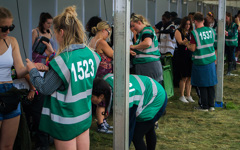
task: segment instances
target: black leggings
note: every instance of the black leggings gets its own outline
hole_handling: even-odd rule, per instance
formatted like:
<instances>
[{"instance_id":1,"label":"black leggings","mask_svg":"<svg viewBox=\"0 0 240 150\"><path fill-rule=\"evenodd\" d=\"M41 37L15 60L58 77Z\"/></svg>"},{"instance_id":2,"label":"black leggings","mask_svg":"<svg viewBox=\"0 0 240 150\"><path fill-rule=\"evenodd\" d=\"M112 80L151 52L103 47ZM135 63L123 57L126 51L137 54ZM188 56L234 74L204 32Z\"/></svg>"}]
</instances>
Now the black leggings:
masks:
<instances>
[{"instance_id":1,"label":"black leggings","mask_svg":"<svg viewBox=\"0 0 240 150\"><path fill-rule=\"evenodd\" d=\"M151 119L151 121L141 122L136 122L135 130L134 131L133 140L132 140L136 150L155 150L156 142L156 135L154 127L154 123ZM145 145L144 138L144 134L146 137L146 142L147 146Z\"/></svg>"},{"instance_id":2,"label":"black leggings","mask_svg":"<svg viewBox=\"0 0 240 150\"><path fill-rule=\"evenodd\" d=\"M209 109L210 107L214 107L214 105L215 91L214 86L209 86L211 87L199 87L200 91L201 99L202 108L205 109Z\"/></svg>"},{"instance_id":3,"label":"black leggings","mask_svg":"<svg viewBox=\"0 0 240 150\"><path fill-rule=\"evenodd\" d=\"M234 68L235 63L236 65L236 61L234 57L234 52L235 46L229 46L225 45L225 48L227 56L228 68L228 72L231 72Z\"/></svg>"}]
</instances>

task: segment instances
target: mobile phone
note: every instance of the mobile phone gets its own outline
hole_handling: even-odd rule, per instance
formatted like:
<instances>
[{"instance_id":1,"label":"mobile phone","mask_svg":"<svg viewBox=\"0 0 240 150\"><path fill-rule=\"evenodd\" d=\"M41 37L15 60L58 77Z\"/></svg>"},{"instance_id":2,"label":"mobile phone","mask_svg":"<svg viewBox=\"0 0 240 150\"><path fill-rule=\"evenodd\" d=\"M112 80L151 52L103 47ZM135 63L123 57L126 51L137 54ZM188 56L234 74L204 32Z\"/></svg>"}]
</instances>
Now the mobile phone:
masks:
<instances>
[{"instance_id":1,"label":"mobile phone","mask_svg":"<svg viewBox=\"0 0 240 150\"><path fill-rule=\"evenodd\" d=\"M34 52L35 52L41 55L44 53L47 47L42 41L46 41L45 42L49 43L50 40L46 37L42 36L39 40L37 45L35 49L34 48Z\"/></svg>"}]
</instances>

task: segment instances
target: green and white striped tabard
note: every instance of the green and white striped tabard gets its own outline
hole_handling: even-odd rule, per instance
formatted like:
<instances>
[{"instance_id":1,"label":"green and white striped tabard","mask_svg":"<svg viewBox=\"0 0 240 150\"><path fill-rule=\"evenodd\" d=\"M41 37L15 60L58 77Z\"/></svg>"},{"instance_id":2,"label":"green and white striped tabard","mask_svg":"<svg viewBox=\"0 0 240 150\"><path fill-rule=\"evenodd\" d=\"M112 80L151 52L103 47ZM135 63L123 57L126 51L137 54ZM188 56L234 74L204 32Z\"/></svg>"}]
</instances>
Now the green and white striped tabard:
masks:
<instances>
[{"instance_id":1,"label":"green and white striped tabard","mask_svg":"<svg viewBox=\"0 0 240 150\"><path fill-rule=\"evenodd\" d=\"M56 71L64 83L65 88L66 89L62 91L58 90L54 92L51 96L46 96L44 103L39 129L51 135L53 138L61 140L66 141L70 140L76 137L88 129L91 125L92 118L91 103L91 98L93 82L97 71L98 66L101 60L100 56L91 50L87 47L83 47L69 52L64 52L55 58L50 62L51 67Z\"/></svg>"},{"instance_id":2,"label":"green and white striped tabard","mask_svg":"<svg viewBox=\"0 0 240 150\"><path fill-rule=\"evenodd\" d=\"M158 47L158 40L156 35L155 32L152 27L148 26L144 27L142 31L141 31L135 44L136 45L140 44L142 42L142 38L143 34L149 34L153 35L153 39L152 44L149 48L145 49L136 49L134 50L137 54L135 58L133 59L133 63L136 64L146 63L150 62L159 61L160 59L160 53Z\"/></svg>"},{"instance_id":3,"label":"green and white striped tabard","mask_svg":"<svg viewBox=\"0 0 240 150\"><path fill-rule=\"evenodd\" d=\"M202 28L197 28L197 29L192 31L192 33L195 39L196 43L196 50L193 52L192 57L193 63L196 65L206 65L211 63L215 61L216 59L215 50L214 48L215 32L212 28L208 27L200 27Z\"/></svg>"},{"instance_id":4,"label":"green and white striped tabard","mask_svg":"<svg viewBox=\"0 0 240 150\"><path fill-rule=\"evenodd\" d=\"M238 44L238 29L236 33L235 31L235 35L231 37L227 36L225 36L225 42L227 46L236 46L237 48ZM235 23L233 23L229 26L226 25L226 31L229 32L233 32L234 28L236 28L237 24Z\"/></svg>"},{"instance_id":5,"label":"green and white striped tabard","mask_svg":"<svg viewBox=\"0 0 240 150\"><path fill-rule=\"evenodd\" d=\"M153 79L146 76L138 75L130 75L129 78L129 108L130 108L134 105L138 106L136 114L136 120L139 122L147 121L153 119L154 117L164 104L166 96L165 91L161 85L156 81ZM103 78L106 82L110 83L109 84L112 88L113 90L113 74L108 74Z\"/></svg>"}]
</instances>

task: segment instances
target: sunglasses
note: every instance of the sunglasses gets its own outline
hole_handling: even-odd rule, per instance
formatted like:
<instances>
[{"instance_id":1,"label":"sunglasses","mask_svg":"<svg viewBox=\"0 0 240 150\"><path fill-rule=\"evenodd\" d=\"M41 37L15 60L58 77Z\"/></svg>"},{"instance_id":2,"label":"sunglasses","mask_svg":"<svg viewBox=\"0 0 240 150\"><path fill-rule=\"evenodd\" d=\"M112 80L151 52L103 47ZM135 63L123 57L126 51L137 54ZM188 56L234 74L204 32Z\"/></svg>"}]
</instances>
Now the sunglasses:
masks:
<instances>
[{"instance_id":1,"label":"sunglasses","mask_svg":"<svg viewBox=\"0 0 240 150\"><path fill-rule=\"evenodd\" d=\"M7 32L9 30L10 31L14 31L12 30L16 27L15 26L13 23L12 25L8 27L9 26L0 27L2 32Z\"/></svg>"},{"instance_id":2,"label":"sunglasses","mask_svg":"<svg viewBox=\"0 0 240 150\"><path fill-rule=\"evenodd\" d=\"M110 31L106 29L105 29L108 33L108 37L111 33L111 31Z\"/></svg>"}]
</instances>

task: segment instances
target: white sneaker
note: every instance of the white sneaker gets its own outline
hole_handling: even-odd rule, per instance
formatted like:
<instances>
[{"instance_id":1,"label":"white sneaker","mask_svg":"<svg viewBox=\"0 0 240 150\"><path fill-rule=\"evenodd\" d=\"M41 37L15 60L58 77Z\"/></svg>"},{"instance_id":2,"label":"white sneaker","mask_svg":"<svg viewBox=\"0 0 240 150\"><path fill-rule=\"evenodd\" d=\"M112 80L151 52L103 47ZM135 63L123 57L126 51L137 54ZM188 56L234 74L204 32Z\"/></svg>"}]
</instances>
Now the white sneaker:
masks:
<instances>
[{"instance_id":1,"label":"white sneaker","mask_svg":"<svg viewBox=\"0 0 240 150\"><path fill-rule=\"evenodd\" d=\"M210 111L215 111L215 108L214 107L210 107L209 110Z\"/></svg>"},{"instance_id":2,"label":"white sneaker","mask_svg":"<svg viewBox=\"0 0 240 150\"><path fill-rule=\"evenodd\" d=\"M182 96L178 99L184 103L189 103L184 96Z\"/></svg>"},{"instance_id":3,"label":"white sneaker","mask_svg":"<svg viewBox=\"0 0 240 150\"><path fill-rule=\"evenodd\" d=\"M229 72L225 75L230 76L238 76L238 74L233 74Z\"/></svg>"},{"instance_id":4,"label":"white sneaker","mask_svg":"<svg viewBox=\"0 0 240 150\"><path fill-rule=\"evenodd\" d=\"M188 100L190 102L196 102L191 98L193 97L189 96L184 98L186 98L186 100Z\"/></svg>"}]
</instances>

